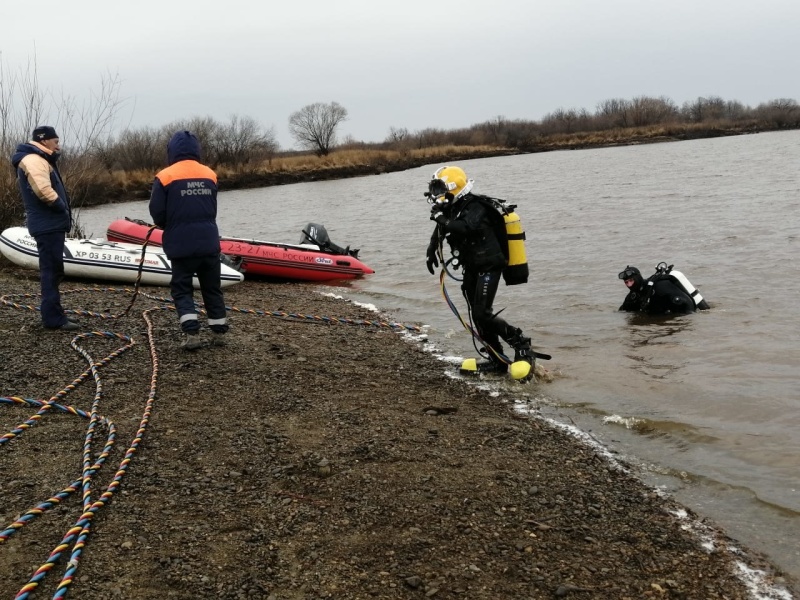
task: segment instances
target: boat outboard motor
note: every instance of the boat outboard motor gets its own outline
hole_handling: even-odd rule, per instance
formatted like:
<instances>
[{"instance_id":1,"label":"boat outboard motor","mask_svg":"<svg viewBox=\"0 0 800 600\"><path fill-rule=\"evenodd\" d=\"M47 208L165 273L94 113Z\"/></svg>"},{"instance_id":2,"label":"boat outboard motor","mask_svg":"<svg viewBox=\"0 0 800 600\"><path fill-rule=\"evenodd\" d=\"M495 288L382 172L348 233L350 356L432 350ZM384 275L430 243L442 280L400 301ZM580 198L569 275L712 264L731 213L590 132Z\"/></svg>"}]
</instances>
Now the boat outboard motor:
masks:
<instances>
[{"instance_id":1,"label":"boat outboard motor","mask_svg":"<svg viewBox=\"0 0 800 600\"><path fill-rule=\"evenodd\" d=\"M243 257L240 256L228 255L220 253L220 260L221 264L229 267L238 272L243 272L243 268L242 265L243 261Z\"/></svg>"},{"instance_id":2,"label":"boat outboard motor","mask_svg":"<svg viewBox=\"0 0 800 600\"><path fill-rule=\"evenodd\" d=\"M302 231L302 236L299 244L315 244L322 250L337 255L348 255L357 258L359 250L357 249L351 250L349 246L347 248L343 248L331 242L327 231L323 225L314 223L310 223Z\"/></svg>"}]
</instances>

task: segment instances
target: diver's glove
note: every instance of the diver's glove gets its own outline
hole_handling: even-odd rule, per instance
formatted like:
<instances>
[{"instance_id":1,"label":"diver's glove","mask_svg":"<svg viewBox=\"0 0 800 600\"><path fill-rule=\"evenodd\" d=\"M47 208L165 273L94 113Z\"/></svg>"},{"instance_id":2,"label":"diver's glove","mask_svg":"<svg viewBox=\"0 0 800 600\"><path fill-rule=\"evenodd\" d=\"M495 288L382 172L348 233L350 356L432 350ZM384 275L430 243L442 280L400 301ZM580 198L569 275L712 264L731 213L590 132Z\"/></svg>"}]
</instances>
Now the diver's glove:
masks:
<instances>
[{"instance_id":1,"label":"diver's glove","mask_svg":"<svg viewBox=\"0 0 800 600\"><path fill-rule=\"evenodd\" d=\"M444 213L442 208L438 205L434 204L431 209L430 219L436 222L441 225L447 225L448 220Z\"/></svg>"},{"instance_id":2,"label":"diver's glove","mask_svg":"<svg viewBox=\"0 0 800 600\"><path fill-rule=\"evenodd\" d=\"M428 269L431 274L435 274L434 267L439 267L439 263L437 255L437 248L435 244L431 243L427 249L427 259L426 263Z\"/></svg>"}]
</instances>

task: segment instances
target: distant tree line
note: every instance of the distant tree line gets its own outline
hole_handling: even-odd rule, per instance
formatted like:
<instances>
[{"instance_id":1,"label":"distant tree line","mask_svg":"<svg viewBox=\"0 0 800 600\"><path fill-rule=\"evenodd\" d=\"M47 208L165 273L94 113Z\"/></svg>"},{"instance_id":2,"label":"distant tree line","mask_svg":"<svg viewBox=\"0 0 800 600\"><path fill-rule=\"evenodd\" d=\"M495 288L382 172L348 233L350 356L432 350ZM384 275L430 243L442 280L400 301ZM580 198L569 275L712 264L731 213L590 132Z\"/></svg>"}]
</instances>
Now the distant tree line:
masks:
<instances>
[{"instance_id":1,"label":"distant tree line","mask_svg":"<svg viewBox=\"0 0 800 600\"><path fill-rule=\"evenodd\" d=\"M227 167L245 172L259 168L273 157L279 149L274 127L266 128L251 117L234 115L226 122L220 122L210 117L198 117L173 122L158 128L126 129L119 134L97 142L92 149L92 154L108 171L128 171L147 170L155 172L166 166L168 141L176 131L188 130L198 137L202 151L202 161L216 168Z\"/></svg>"},{"instance_id":2,"label":"distant tree line","mask_svg":"<svg viewBox=\"0 0 800 600\"><path fill-rule=\"evenodd\" d=\"M600 102L593 113L583 109L558 109L546 115L540 121L508 119L502 116L466 128L446 130L430 128L411 133L408 129L391 127L383 144L387 147L423 148L450 144L474 146L497 145L522 151L533 151L548 137L554 136L662 126L695 126L706 125L710 131L729 127L740 131L749 129L758 131L800 128L800 107L796 100L783 98L769 101L752 108L737 101L727 101L717 96L701 97L680 106L665 96L658 97L640 96L629 100L618 98Z\"/></svg>"},{"instance_id":3,"label":"distant tree line","mask_svg":"<svg viewBox=\"0 0 800 600\"><path fill-rule=\"evenodd\" d=\"M35 60L15 72L9 72L0 59L0 150L6 163L18 143L28 140L35 125L52 124L65 142L60 165L76 208L123 193L127 184L139 186L166 165L166 145L172 133L185 128L197 135L203 148L203 161L215 168L224 170L229 178L268 171L274 157L298 154L281 151L273 125L268 128L252 117L233 115L224 123L209 117L194 117L157 127L127 128L116 134L115 123L126 101L120 96L121 80L117 75L105 75L86 103L78 104L73 97L57 96L39 87ZM618 135L622 144L640 134L708 136L725 132L762 131L800 128L800 107L795 99L780 98L751 107L715 96L701 97L679 106L667 97L638 96L632 99L613 98L599 103L592 113L585 109L557 109L537 121L497 117L478 124L450 130L427 128L415 132L392 126L383 142L366 143L347 136L340 144L339 131L349 112L337 102L310 104L289 115L288 130L299 147L321 158L334 152L354 149L385 150L405 152L437 147L493 147L528 153L550 148L559 139L573 140L596 133L602 139ZM0 228L21 221L23 212L12 168L0 168Z\"/></svg>"}]
</instances>

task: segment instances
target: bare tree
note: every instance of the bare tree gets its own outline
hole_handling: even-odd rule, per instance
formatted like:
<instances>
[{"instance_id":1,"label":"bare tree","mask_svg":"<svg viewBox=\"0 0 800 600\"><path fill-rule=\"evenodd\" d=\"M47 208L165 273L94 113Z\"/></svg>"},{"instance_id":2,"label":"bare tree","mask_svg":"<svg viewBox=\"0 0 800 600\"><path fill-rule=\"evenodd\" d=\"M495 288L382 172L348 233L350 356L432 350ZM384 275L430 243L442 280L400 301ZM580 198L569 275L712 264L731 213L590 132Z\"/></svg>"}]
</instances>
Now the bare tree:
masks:
<instances>
[{"instance_id":1,"label":"bare tree","mask_svg":"<svg viewBox=\"0 0 800 600\"><path fill-rule=\"evenodd\" d=\"M726 118L727 114L727 102L722 98L718 96L710 96L707 100L707 105L708 117L715 120L721 120Z\"/></svg>"},{"instance_id":2,"label":"bare tree","mask_svg":"<svg viewBox=\"0 0 800 600\"><path fill-rule=\"evenodd\" d=\"M317 156L324 156L328 155L336 142L336 134L338 126L346 119L348 114L346 109L335 101L329 104L317 103L308 105L289 116L289 129L292 136L302 148L313 151Z\"/></svg>"},{"instance_id":3,"label":"bare tree","mask_svg":"<svg viewBox=\"0 0 800 600\"><path fill-rule=\"evenodd\" d=\"M167 144L169 140L175 132L183 130L189 131L197 137L202 149L202 161L212 164L216 164L217 160L213 140L218 139L221 125L210 116L201 117L195 116L189 119L184 119L172 122L162 127L160 132L164 140L161 157L163 166L167 165Z\"/></svg>"},{"instance_id":4,"label":"bare tree","mask_svg":"<svg viewBox=\"0 0 800 600\"><path fill-rule=\"evenodd\" d=\"M542 125L548 133L573 133L580 116L578 110L573 108L567 110L559 108L554 111L546 115L542 120Z\"/></svg>"},{"instance_id":5,"label":"bare tree","mask_svg":"<svg viewBox=\"0 0 800 600\"><path fill-rule=\"evenodd\" d=\"M631 124L634 126L645 126L663 123L673 120L677 113L677 108L672 100L664 96L657 98L646 96L640 96L632 99L630 103Z\"/></svg>"},{"instance_id":6,"label":"bare tree","mask_svg":"<svg viewBox=\"0 0 800 600\"><path fill-rule=\"evenodd\" d=\"M428 147L433 147L450 144L450 140L448 136L448 132L442 129L431 128L427 128L422 130L415 132L414 136L416 148L420 149Z\"/></svg>"},{"instance_id":7,"label":"bare tree","mask_svg":"<svg viewBox=\"0 0 800 600\"><path fill-rule=\"evenodd\" d=\"M800 107L795 99L779 98L759 105L756 110L757 114L763 119L775 124L778 128L793 127L797 127L800 122Z\"/></svg>"},{"instance_id":8,"label":"bare tree","mask_svg":"<svg viewBox=\"0 0 800 600\"><path fill-rule=\"evenodd\" d=\"M271 158L279 148L274 128L265 129L251 117L240 117L234 114L227 125L222 125L216 129L216 135L209 141L210 145L209 151L216 155L216 163L232 166L256 168L262 160Z\"/></svg>"},{"instance_id":9,"label":"bare tree","mask_svg":"<svg viewBox=\"0 0 800 600\"><path fill-rule=\"evenodd\" d=\"M684 103L681 108L681 113L684 119L690 122L697 123L705 122L719 118L724 114L725 108L725 103L721 98L714 96L709 97L699 97L694 101Z\"/></svg>"},{"instance_id":10,"label":"bare tree","mask_svg":"<svg viewBox=\"0 0 800 600\"><path fill-rule=\"evenodd\" d=\"M597 105L595 113L601 127L620 127L624 128L630 126L630 101L619 98L614 98L603 101Z\"/></svg>"},{"instance_id":11,"label":"bare tree","mask_svg":"<svg viewBox=\"0 0 800 600\"><path fill-rule=\"evenodd\" d=\"M735 100L733 101L727 101L725 109L726 118L735 121L740 121L749 117L751 110L740 102Z\"/></svg>"},{"instance_id":12,"label":"bare tree","mask_svg":"<svg viewBox=\"0 0 800 600\"><path fill-rule=\"evenodd\" d=\"M525 150L530 150L536 147L542 136L541 125L535 122L516 120L508 127L505 139L505 145L509 147L516 147Z\"/></svg>"},{"instance_id":13,"label":"bare tree","mask_svg":"<svg viewBox=\"0 0 800 600\"><path fill-rule=\"evenodd\" d=\"M20 122L21 115L18 109L21 83L19 77L15 74L9 73L0 53L0 151L5 159L12 153L15 144L25 140L25 130ZM12 168L0 168L0 227L4 228L11 224L22 220L23 208L18 196L15 174Z\"/></svg>"},{"instance_id":14,"label":"bare tree","mask_svg":"<svg viewBox=\"0 0 800 600\"><path fill-rule=\"evenodd\" d=\"M0 52L0 149L4 154L8 154L15 144L25 140L35 126L42 124L41 116L45 111L45 99L38 83L38 73L35 59L29 60L25 67L20 69L16 72L9 72L2 60L2 55Z\"/></svg>"},{"instance_id":15,"label":"bare tree","mask_svg":"<svg viewBox=\"0 0 800 600\"><path fill-rule=\"evenodd\" d=\"M118 74L108 73L100 79L99 90L89 90L89 98L82 101L62 94L60 99L54 101L57 107L59 134L67 141L60 164L65 181L69 188L73 209L73 234L82 235L82 228L79 221L80 208L94 200L93 196L104 193L104 189L99 183L106 172L105 165L97 159L94 150L110 138L118 115L125 102L120 98L121 80Z\"/></svg>"},{"instance_id":16,"label":"bare tree","mask_svg":"<svg viewBox=\"0 0 800 600\"><path fill-rule=\"evenodd\" d=\"M135 171L140 169L154 171L163 166L167 138L164 132L148 127L136 130L128 129L121 132L116 140L110 140L94 148L94 154L104 165L107 170L111 171L116 170Z\"/></svg>"},{"instance_id":17,"label":"bare tree","mask_svg":"<svg viewBox=\"0 0 800 600\"><path fill-rule=\"evenodd\" d=\"M81 231L78 217L80 209L91 194L98 193L98 186L92 184L105 170L101 162L95 160L89 151L111 135L114 120L123 103L119 96L121 83L117 75L109 75L102 77L99 91L90 90L90 98L81 104L74 98L62 95L59 99L40 86L35 57L16 73L9 73L0 60L0 150L6 157L11 154L15 144L28 140L35 125L49 124L55 126L65 143L60 167L72 199L74 223L73 233L79 235ZM0 174L0 226L22 221L22 206L17 193L15 175L10 168Z\"/></svg>"},{"instance_id":18,"label":"bare tree","mask_svg":"<svg viewBox=\"0 0 800 600\"><path fill-rule=\"evenodd\" d=\"M410 138L410 131L406 128L398 128L391 126L384 142L391 145L401 145Z\"/></svg>"},{"instance_id":19,"label":"bare tree","mask_svg":"<svg viewBox=\"0 0 800 600\"><path fill-rule=\"evenodd\" d=\"M508 121L503 115L498 115L496 118L485 123L485 128L489 136L489 140L491 143L498 144L502 143L502 136L508 127Z\"/></svg>"},{"instance_id":20,"label":"bare tree","mask_svg":"<svg viewBox=\"0 0 800 600\"><path fill-rule=\"evenodd\" d=\"M114 126L119 113L124 105L124 100L120 98L121 86L121 79L119 74L108 73L100 79L99 90L90 90L88 99L81 101L63 94L57 104L59 108L59 121L62 125L63 132L62 136L70 140L70 152L80 155L88 154L97 141L109 137Z\"/></svg>"}]
</instances>

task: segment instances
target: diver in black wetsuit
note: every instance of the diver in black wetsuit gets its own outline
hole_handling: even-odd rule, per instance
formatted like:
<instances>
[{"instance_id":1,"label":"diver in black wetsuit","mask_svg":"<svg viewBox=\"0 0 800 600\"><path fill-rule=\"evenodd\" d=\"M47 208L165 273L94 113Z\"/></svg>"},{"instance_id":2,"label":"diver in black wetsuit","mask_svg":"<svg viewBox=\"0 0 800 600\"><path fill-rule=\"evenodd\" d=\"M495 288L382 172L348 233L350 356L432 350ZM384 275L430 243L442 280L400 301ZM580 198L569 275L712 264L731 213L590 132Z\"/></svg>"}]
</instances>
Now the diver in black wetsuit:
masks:
<instances>
[{"instance_id":1,"label":"diver in black wetsuit","mask_svg":"<svg viewBox=\"0 0 800 600\"><path fill-rule=\"evenodd\" d=\"M627 266L618 276L630 290L618 310L630 312L643 312L649 315L682 314L694 313L697 308L702 310L710 308L700 295L697 306L692 297L674 278L669 276L669 270L664 271L660 269L646 281L637 267Z\"/></svg>"},{"instance_id":2,"label":"diver in black wetsuit","mask_svg":"<svg viewBox=\"0 0 800 600\"><path fill-rule=\"evenodd\" d=\"M427 267L431 275L438 264L442 241L446 239L463 270L462 291L468 304L475 327L482 340L488 348L489 360L477 363L478 372L506 373L509 366L496 355L503 355L502 337L515 351L514 361L527 361L533 368L536 354L531 350L531 339L523 335L522 330L509 324L494 313L493 304L503 270L508 263L507 242L503 218L484 196L470 193L473 183L459 167L442 167L435 172L426 195L432 204L431 217L436 223L427 251Z\"/></svg>"}]
</instances>

